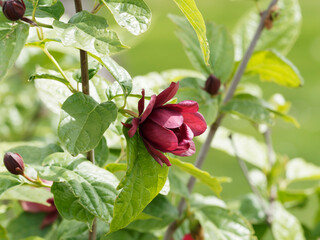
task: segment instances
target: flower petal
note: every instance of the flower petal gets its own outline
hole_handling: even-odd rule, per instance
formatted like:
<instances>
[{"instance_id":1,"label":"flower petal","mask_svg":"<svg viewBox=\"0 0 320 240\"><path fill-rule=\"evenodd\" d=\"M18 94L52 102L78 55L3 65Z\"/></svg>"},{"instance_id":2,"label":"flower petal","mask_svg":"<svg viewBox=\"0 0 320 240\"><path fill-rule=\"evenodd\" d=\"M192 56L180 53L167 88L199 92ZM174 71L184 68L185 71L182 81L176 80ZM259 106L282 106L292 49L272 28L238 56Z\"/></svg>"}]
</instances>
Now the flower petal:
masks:
<instances>
[{"instance_id":1,"label":"flower petal","mask_svg":"<svg viewBox=\"0 0 320 240\"><path fill-rule=\"evenodd\" d=\"M146 90L142 89L141 94L142 94L142 98L139 100L138 105L139 116L141 116L141 113L142 115L144 109L145 95L145 91Z\"/></svg>"},{"instance_id":2,"label":"flower petal","mask_svg":"<svg viewBox=\"0 0 320 240\"><path fill-rule=\"evenodd\" d=\"M190 127L195 136L201 135L206 129L207 127L207 125L204 118L201 113L198 112L194 113L184 113L183 111L184 123L186 124Z\"/></svg>"},{"instance_id":3,"label":"flower petal","mask_svg":"<svg viewBox=\"0 0 320 240\"><path fill-rule=\"evenodd\" d=\"M132 138L136 132L139 125L139 119L137 118L133 118L132 123L132 127L129 129L128 134L129 137Z\"/></svg>"},{"instance_id":4,"label":"flower petal","mask_svg":"<svg viewBox=\"0 0 320 240\"><path fill-rule=\"evenodd\" d=\"M176 128L180 127L183 123L184 117L183 119L183 115L180 112L164 108L166 106L159 108L153 110L151 114L149 115L149 119L150 119L159 125L166 128Z\"/></svg>"},{"instance_id":5,"label":"flower petal","mask_svg":"<svg viewBox=\"0 0 320 240\"><path fill-rule=\"evenodd\" d=\"M198 111L199 110L199 106L197 102L190 100L186 100L176 104L166 104L164 107L176 110L176 111L185 112L194 113Z\"/></svg>"},{"instance_id":6,"label":"flower petal","mask_svg":"<svg viewBox=\"0 0 320 240\"><path fill-rule=\"evenodd\" d=\"M175 149L178 145L178 140L174 132L159 125L152 121L152 120L148 119L141 125L140 126L140 135L142 136L149 142L157 149L164 152L169 152Z\"/></svg>"},{"instance_id":7,"label":"flower petal","mask_svg":"<svg viewBox=\"0 0 320 240\"><path fill-rule=\"evenodd\" d=\"M172 82L169 87L161 92L157 97L156 102L154 108L161 106L167 102L174 97L176 93L178 90L179 86L179 82L175 83L176 82Z\"/></svg>"},{"instance_id":8,"label":"flower petal","mask_svg":"<svg viewBox=\"0 0 320 240\"><path fill-rule=\"evenodd\" d=\"M189 156L193 155L196 151L195 145L193 141L191 140L184 140L183 142L179 143L179 145L175 150L171 151L172 154L180 156Z\"/></svg>"},{"instance_id":9,"label":"flower petal","mask_svg":"<svg viewBox=\"0 0 320 240\"><path fill-rule=\"evenodd\" d=\"M143 114L141 115L140 120L140 124L144 122L147 117L149 116L152 111L153 110L156 99L156 95L152 95L150 101Z\"/></svg>"},{"instance_id":10,"label":"flower petal","mask_svg":"<svg viewBox=\"0 0 320 240\"><path fill-rule=\"evenodd\" d=\"M22 207L25 212L34 213L42 212L46 212L48 213L57 211L55 205L54 206L53 202L49 201L51 199L48 199L47 202L51 204L51 206L47 206L42 204L26 201L20 201L20 203Z\"/></svg>"},{"instance_id":11,"label":"flower petal","mask_svg":"<svg viewBox=\"0 0 320 240\"><path fill-rule=\"evenodd\" d=\"M132 124L129 124L121 122L122 125L127 128L131 128L132 126Z\"/></svg>"},{"instance_id":12,"label":"flower petal","mask_svg":"<svg viewBox=\"0 0 320 240\"><path fill-rule=\"evenodd\" d=\"M153 157L162 167L164 162L167 166L171 166L171 164L167 157L159 151L154 148L146 139L142 138L144 143L146 147L146 148L152 157Z\"/></svg>"},{"instance_id":13,"label":"flower petal","mask_svg":"<svg viewBox=\"0 0 320 240\"><path fill-rule=\"evenodd\" d=\"M55 212L47 214L45 218L43 220L40 227L42 229L49 225L50 225L57 219L59 215L58 211Z\"/></svg>"}]
</instances>

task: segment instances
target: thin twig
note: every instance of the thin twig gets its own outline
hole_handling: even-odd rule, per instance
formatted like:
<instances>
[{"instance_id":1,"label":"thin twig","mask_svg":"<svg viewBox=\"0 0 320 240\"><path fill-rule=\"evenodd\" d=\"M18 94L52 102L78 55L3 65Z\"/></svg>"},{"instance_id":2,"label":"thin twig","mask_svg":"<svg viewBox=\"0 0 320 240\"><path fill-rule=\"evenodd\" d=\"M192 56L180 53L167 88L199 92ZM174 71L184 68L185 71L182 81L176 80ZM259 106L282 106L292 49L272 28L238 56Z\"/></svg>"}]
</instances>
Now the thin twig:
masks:
<instances>
[{"instance_id":1,"label":"thin twig","mask_svg":"<svg viewBox=\"0 0 320 240\"><path fill-rule=\"evenodd\" d=\"M231 144L235 154L235 156L242 171L252 191L256 196L259 200L260 204L264 211L266 215L267 217L268 215L268 208L262 196L259 191L256 187L252 182L249 175L249 171L245 163L239 156L236 146L234 142L233 136L231 133L229 137Z\"/></svg>"},{"instance_id":2,"label":"thin twig","mask_svg":"<svg viewBox=\"0 0 320 240\"><path fill-rule=\"evenodd\" d=\"M80 55L81 73L82 87L82 91L84 94L88 95L90 94L89 83L88 63L87 51L80 50ZM92 227L92 231L89 231L89 240L95 240L96 238L96 219L94 219ZM82 11L82 4L81 0L74 0L75 6L76 11L77 13ZM95 164L94 153L93 149L92 151L87 152L87 159L93 163L94 164Z\"/></svg>"},{"instance_id":3,"label":"thin twig","mask_svg":"<svg viewBox=\"0 0 320 240\"><path fill-rule=\"evenodd\" d=\"M266 131L263 134L265 142L267 146L267 154L270 167L270 171L271 170L275 162L275 154L272 142L271 135L271 129L268 127ZM269 208L267 212L267 222L270 226L272 224L273 218L273 213L276 197L277 199L277 189L276 185L272 185L270 191L269 204Z\"/></svg>"},{"instance_id":4,"label":"thin twig","mask_svg":"<svg viewBox=\"0 0 320 240\"><path fill-rule=\"evenodd\" d=\"M225 104L232 98L237 87L245 70L251 56L259 39L264 28L265 21L269 14L271 9L279 0L271 0L271 1L266 11L262 15L258 27L250 44L240 65L239 66L223 101L223 104ZM201 168L209 149L212 140L215 135L216 131L220 125L224 115L219 115L215 122L211 126L210 131L208 135L204 144L203 144L199 154L196 160L195 165L197 168ZM166 240L171 240L174 232L177 228L177 223L176 221L169 225L167 230L163 239ZM191 193L194 186L195 181L196 181L194 177L190 177L188 184L188 189ZM180 216L183 211L185 207L185 200L186 199L182 198L179 204L179 210Z\"/></svg>"},{"instance_id":5,"label":"thin twig","mask_svg":"<svg viewBox=\"0 0 320 240\"><path fill-rule=\"evenodd\" d=\"M271 168L275 162L275 153L273 147L271 136L271 129L268 127L266 131L263 133L266 145L267 145L267 152L268 160L270 168L271 170Z\"/></svg>"}]
</instances>

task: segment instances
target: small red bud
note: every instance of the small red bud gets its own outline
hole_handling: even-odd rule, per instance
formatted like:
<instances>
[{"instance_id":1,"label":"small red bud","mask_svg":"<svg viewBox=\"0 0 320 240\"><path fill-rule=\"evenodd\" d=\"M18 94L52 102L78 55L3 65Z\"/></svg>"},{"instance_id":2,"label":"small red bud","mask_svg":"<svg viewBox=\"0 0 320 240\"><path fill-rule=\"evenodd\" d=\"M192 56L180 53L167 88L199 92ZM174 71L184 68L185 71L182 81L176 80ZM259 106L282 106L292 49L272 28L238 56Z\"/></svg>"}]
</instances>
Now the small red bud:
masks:
<instances>
[{"instance_id":1,"label":"small red bud","mask_svg":"<svg viewBox=\"0 0 320 240\"><path fill-rule=\"evenodd\" d=\"M221 85L221 81L216 77L212 74L211 74L206 81L204 89L206 91L211 95L217 95L219 91Z\"/></svg>"},{"instance_id":2,"label":"small red bud","mask_svg":"<svg viewBox=\"0 0 320 240\"><path fill-rule=\"evenodd\" d=\"M4 164L8 171L13 174L18 175L22 175L24 171L24 164L23 159L19 154L10 152L7 152L4 156Z\"/></svg>"},{"instance_id":3,"label":"small red bud","mask_svg":"<svg viewBox=\"0 0 320 240\"><path fill-rule=\"evenodd\" d=\"M21 19L24 15L26 8L24 3L23 0L8 0L3 3L2 10L7 19L14 21Z\"/></svg>"}]
</instances>

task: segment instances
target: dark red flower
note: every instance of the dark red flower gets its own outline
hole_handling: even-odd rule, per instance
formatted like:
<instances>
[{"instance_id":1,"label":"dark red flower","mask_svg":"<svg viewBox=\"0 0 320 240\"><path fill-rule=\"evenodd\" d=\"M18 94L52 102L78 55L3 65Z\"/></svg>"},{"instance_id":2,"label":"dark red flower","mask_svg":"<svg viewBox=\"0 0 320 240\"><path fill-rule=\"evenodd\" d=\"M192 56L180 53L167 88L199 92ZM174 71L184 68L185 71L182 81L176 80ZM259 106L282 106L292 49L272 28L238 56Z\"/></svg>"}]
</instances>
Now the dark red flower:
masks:
<instances>
[{"instance_id":1,"label":"dark red flower","mask_svg":"<svg viewBox=\"0 0 320 240\"><path fill-rule=\"evenodd\" d=\"M26 201L20 201L20 203L22 207L25 212L34 213L39 213L44 212L42 213L47 213L41 224L40 228L42 229L49 225L51 225L59 216L59 214L55 206L53 198L49 198L47 201L50 205L51 206L47 206L42 204ZM51 185L53 183L50 181L42 180L42 181Z\"/></svg>"},{"instance_id":2,"label":"dark red flower","mask_svg":"<svg viewBox=\"0 0 320 240\"><path fill-rule=\"evenodd\" d=\"M194 240L191 234L186 234L182 240Z\"/></svg>"},{"instance_id":3,"label":"dark red flower","mask_svg":"<svg viewBox=\"0 0 320 240\"><path fill-rule=\"evenodd\" d=\"M144 110L144 103L145 93L142 89L142 97L139 101L138 105L139 117L133 119L131 124L123 124L127 127L130 128L128 132L129 137L133 137L139 127L139 133L149 153L161 166L165 163L169 167L171 164L168 159L162 152L169 152L175 155L182 156L192 156L195 152L195 145L192 138L201 134L206 130L207 126L204 118L198 111L199 107L197 102L193 101L183 101L177 104L164 104L174 97L179 87L179 83L171 83L171 85L157 96L153 94L148 105Z\"/></svg>"}]
</instances>

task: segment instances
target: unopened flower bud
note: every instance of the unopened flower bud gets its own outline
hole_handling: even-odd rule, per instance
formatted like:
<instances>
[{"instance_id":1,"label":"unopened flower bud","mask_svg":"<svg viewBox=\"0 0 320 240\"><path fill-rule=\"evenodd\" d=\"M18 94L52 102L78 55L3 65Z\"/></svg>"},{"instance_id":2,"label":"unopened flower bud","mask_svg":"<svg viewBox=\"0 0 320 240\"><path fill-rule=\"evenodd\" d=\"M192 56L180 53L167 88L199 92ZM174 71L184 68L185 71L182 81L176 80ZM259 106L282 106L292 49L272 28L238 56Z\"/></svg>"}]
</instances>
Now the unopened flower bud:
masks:
<instances>
[{"instance_id":1,"label":"unopened flower bud","mask_svg":"<svg viewBox=\"0 0 320 240\"><path fill-rule=\"evenodd\" d=\"M206 91L211 95L217 95L219 91L221 85L221 81L216 77L212 74L211 74L206 81L204 89Z\"/></svg>"},{"instance_id":2,"label":"unopened flower bud","mask_svg":"<svg viewBox=\"0 0 320 240\"><path fill-rule=\"evenodd\" d=\"M7 19L12 20L10 21L15 21L20 19L24 16L26 8L24 3L23 0L8 0L3 3L2 10Z\"/></svg>"},{"instance_id":3,"label":"unopened flower bud","mask_svg":"<svg viewBox=\"0 0 320 240\"><path fill-rule=\"evenodd\" d=\"M24 165L23 158L18 154L17 153L7 152L4 156L4 164L8 171L13 174L18 175L19 175L23 174L24 170Z\"/></svg>"}]
</instances>

